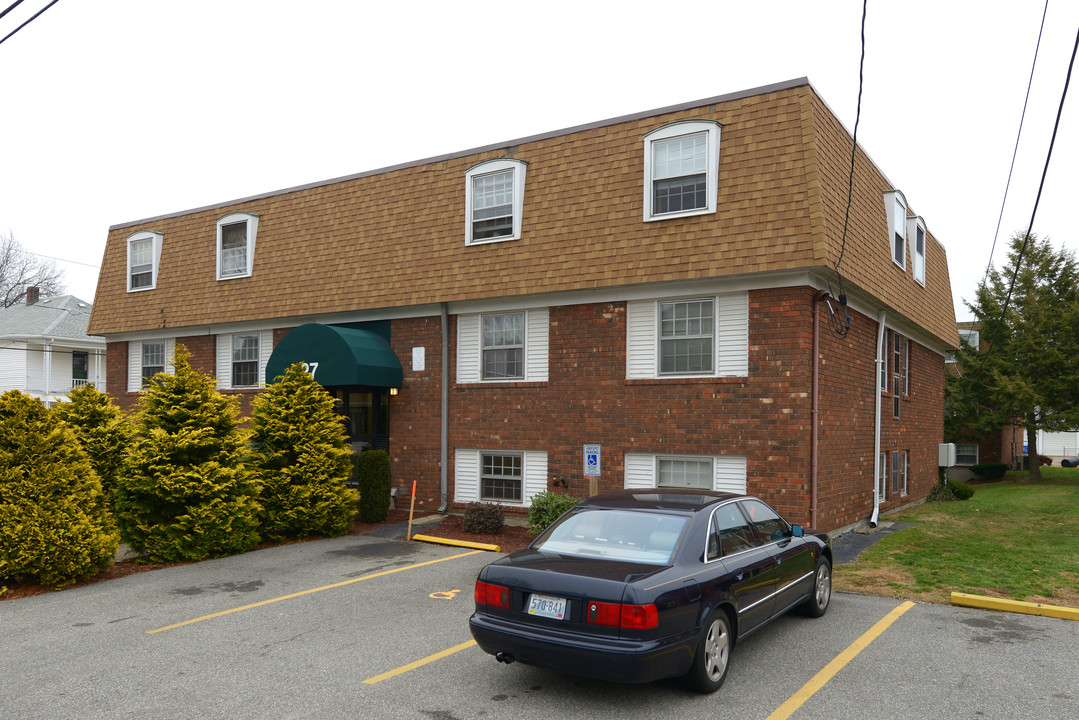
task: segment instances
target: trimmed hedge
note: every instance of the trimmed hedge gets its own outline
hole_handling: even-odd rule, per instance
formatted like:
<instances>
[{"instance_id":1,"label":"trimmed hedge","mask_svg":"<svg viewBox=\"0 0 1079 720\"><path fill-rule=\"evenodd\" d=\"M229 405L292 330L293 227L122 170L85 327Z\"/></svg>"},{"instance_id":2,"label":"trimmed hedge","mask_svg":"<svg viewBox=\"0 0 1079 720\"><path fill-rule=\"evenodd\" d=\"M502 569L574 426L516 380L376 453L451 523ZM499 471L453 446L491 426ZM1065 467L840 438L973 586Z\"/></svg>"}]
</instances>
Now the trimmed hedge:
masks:
<instances>
[{"instance_id":1,"label":"trimmed hedge","mask_svg":"<svg viewBox=\"0 0 1079 720\"><path fill-rule=\"evenodd\" d=\"M1004 463L993 462L975 465L970 467L971 472L983 479L989 480L1002 479L1009 467Z\"/></svg>"},{"instance_id":2,"label":"trimmed hedge","mask_svg":"<svg viewBox=\"0 0 1079 720\"><path fill-rule=\"evenodd\" d=\"M389 454L384 450L369 449L359 454L356 459L356 468L359 491L359 518L361 522L381 522L387 518L390 506L392 481Z\"/></svg>"},{"instance_id":3,"label":"trimmed hedge","mask_svg":"<svg viewBox=\"0 0 1079 720\"><path fill-rule=\"evenodd\" d=\"M495 535L501 532L504 526L504 512L501 505L481 502L472 502L467 505L463 515L463 525L465 530L470 533Z\"/></svg>"}]
</instances>

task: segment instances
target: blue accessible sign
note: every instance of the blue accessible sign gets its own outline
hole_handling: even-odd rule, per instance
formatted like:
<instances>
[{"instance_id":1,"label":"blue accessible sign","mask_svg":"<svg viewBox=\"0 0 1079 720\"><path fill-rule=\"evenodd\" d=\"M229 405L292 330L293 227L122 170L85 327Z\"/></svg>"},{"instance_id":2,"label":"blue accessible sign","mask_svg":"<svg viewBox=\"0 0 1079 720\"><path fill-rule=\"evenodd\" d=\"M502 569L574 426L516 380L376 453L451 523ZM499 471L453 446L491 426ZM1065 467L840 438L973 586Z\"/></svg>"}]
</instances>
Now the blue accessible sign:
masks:
<instances>
[{"instance_id":1,"label":"blue accessible sign","mask_svg":"<svg viewBox=\"0 0 1079 720\"><path fill-rule=\"evenodd\" d=\"M584 476L599 476L601 473L601 446L597 444L584 445Z\"/></svg>"}]
</instances>

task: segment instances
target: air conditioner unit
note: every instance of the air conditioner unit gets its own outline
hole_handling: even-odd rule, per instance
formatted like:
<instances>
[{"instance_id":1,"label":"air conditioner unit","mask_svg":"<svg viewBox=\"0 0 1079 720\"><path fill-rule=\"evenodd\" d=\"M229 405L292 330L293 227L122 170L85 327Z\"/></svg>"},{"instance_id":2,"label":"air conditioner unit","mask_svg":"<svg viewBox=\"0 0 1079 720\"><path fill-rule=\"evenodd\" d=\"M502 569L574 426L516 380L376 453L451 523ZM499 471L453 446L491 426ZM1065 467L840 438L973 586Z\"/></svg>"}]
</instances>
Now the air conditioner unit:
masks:
<instances>
[{"instance_id":1,"label":"air conditioner unit","mask_svg":"<svg viewBox=\"0 0 1079 720\"><path fill-rule=\"evenodd\" d=\"M938 446L938 467L954 467L956 464L956 443L943 443Z\"/></svg>"}]
</instances>

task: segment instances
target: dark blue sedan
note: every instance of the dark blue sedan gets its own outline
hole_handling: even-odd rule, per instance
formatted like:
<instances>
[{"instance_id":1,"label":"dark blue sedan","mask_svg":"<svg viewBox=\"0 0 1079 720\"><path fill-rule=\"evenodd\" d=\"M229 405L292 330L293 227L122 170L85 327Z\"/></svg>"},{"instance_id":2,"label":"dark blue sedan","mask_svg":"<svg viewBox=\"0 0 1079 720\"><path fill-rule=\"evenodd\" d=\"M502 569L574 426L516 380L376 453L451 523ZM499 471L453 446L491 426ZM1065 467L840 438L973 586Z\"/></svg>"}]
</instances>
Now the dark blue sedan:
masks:
<instances>
[{"instance_id":1,"label":"dark blue sedan","mask_svg":"<svg viewBox=\"0 0 1079 720\"><path fill-rule=\"evenodd\" d=\"M483 650L505 663L517 661L593 678L633 684L677 676L698 692L713 692L723 684L733 646L751 633L792 608L814 618L826 613L831 594L832 551L827 537L790 525L760 499L718 492L665 488L608 492L583 501L545 530L529 547L490 564L481 571L475 586L476 609L469 622L472 635Z\"/></svg>"}]
</instances>

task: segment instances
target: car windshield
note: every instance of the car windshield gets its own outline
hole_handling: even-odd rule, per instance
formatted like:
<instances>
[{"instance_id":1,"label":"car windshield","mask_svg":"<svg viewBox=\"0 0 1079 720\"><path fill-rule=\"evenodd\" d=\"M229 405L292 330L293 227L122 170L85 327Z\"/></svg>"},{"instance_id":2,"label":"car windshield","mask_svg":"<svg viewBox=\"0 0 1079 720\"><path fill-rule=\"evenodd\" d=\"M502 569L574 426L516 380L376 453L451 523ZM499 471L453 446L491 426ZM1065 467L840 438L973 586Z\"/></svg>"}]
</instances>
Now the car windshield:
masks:
<instances>
[{"instance_id":1,"label":"car windshield","mask_svg":"<svg viewBox=\"0 0 1079 720\"><path fill-rule=\"evenodd\" d=\"M556 554L598 558L655 565L669 565L686 521L684 516L617 510L594 509L581 511L567 516L540 539L533 549Z\"/></svg>"}]
</instances>

